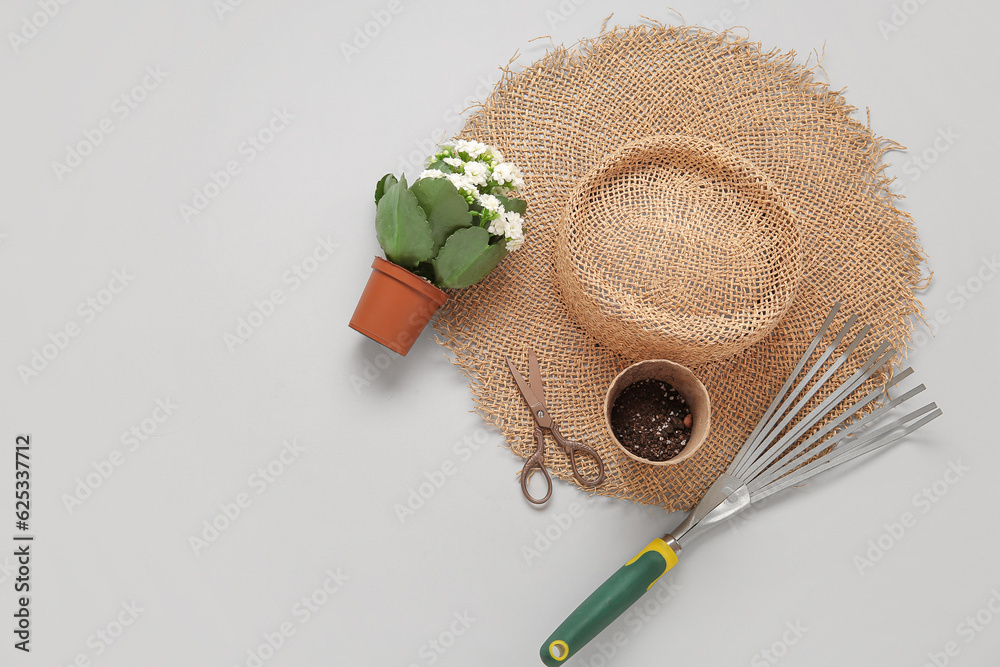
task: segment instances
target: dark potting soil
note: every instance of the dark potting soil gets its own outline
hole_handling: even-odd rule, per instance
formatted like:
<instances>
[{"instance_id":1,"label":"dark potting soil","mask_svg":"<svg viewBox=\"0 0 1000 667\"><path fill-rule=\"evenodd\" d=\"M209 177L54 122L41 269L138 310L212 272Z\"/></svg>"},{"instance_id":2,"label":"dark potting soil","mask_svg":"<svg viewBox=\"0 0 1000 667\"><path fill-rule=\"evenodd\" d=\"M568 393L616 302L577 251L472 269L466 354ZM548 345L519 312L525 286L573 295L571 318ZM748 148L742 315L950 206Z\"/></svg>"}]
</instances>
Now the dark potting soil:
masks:
<instances>
[{"instance_id":1,"label":"dark potting soil","mask_svg":"<svg viewBox=\"0 0 1000 667\"><path fill-rule=\"evenodd\" d=\"M664 461L677 456L686 445L691 433L690 411L685 400L673 386L660 380L649 378L631 384L620 393L612 407L610 422L614 435L623 446L637 456L652 461Z\"/></svg>"}]
</instances>

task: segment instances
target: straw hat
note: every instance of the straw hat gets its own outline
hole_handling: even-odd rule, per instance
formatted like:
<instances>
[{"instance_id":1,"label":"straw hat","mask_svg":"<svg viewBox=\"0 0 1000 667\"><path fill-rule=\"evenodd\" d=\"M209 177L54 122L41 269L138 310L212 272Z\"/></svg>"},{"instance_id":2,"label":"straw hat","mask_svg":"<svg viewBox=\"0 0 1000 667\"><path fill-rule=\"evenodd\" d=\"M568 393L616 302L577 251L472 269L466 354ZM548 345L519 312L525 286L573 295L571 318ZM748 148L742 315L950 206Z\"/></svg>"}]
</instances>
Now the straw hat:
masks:
<instances>
[{"instance_id":1,"label":"straw hat","mask_svg":"<svg viewBox=\"0 0 1000 667\"><path fill-rule=\"evenodd\" d=\"M538 352L550 410L565 436L589 443L604 457L608 478L596 492L677 510L690 508L729 462L837 299L845 318L854 313L873 329L869 353L881 338L903 349L920 306L913 293L922 285L922 254L910 217L896 208L880 163L883 152L899 146L879 138L852 117L853 108L787 53L768 52L738 37L693 28L638 26L611 30L569 49L558 48L521 72L508 70L479 111L471 117L460 136L495 145L525 172L526 244L480 284L452 294L435 323L440 339L469 378L477 410L502 431L511 450L524 457L533 449L532 421L502 359L507 355L523 366L528 347ZM604 394L617 373L636 360L661 356L690 365L709 391L713 407L712 432L698 454L675 466L652 468L629 458L614 446L603 419ZM553 475L573 481L565 455L550 445L546 458Z\"/></svg>"}]
</instances>

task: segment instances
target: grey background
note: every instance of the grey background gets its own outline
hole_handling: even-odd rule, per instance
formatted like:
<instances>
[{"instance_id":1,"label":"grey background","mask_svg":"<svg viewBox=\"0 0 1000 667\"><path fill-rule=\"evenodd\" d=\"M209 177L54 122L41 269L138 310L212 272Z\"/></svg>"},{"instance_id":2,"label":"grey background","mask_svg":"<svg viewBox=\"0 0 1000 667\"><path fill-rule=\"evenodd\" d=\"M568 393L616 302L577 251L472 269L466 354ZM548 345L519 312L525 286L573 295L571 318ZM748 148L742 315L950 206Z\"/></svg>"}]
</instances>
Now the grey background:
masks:
<instances>
[{"instance_id":1,"label":"grey background","mask_svg":"<svg viewBox=\"0 0 1000 667\"><path fill-rule=\"evenodd\" d=\"M27 431L33 442L33 653L12 650L13 558L1 556L2 665L248 665L267 633L295 629L265 665L534 665L541 642L579 601L641 547L680 520L659 510L585 495L560 482L542 512L525 504L515 482L520 464L474 414L464 379L426 335L404 361L346 327L377 250L370 193L377 178L461 127L464 107L485 96L516 49L526 66L547 46L597 34L602 22L683 21L663 3L584 1L473 3L413 0L350 3L234 1L228 12L212 1L141 3L83 0L66 4L25 42L10 42L42 7L37 1L15 0L0 8L3 178L0 250L3 439L0 542L13 545L13 437ZM889 158L935 271L932 286L922 296L938 335L921 332L909 357L947 415L899 447L786 495L697 544L656 588L662 599L617 625L570 665L892 665L991 664L1000 652L1000 625L987 605L1000 588L994 492L998 282L987 265L1000 248L995 199L997 171L995 2L817 2L782 0L672 1L686 21L718 29L741 25L767 48L795 49L800 62L825 46L824 72L878 133L911 147ZM186 222L178 209L233 159L241 169L203 211ZM252 501L209 546L196 552L189 541L243 492ZM225 338L276 288L284 299L246 342L231 349ZM52 167L106 118L114 129L61 181ZM450 461L455 469L419 510L401 522L396 507ZM251 162L239 145L269 123L276 108L295 116ZM287 273L314 251L319 236L339 246L297 289ZM69 324L80 329L35 377L18 373ZM125 119L115 100L141 84L147 66L166 74ZM71 512L65 500L118 450L120 464ZM133 452L121 436L156 415L157 399L177 406ZM262 490L254 471L271 463L293 438L303 450ZM143 611L109 646L98 638L133 600ZM392 17L357 54L342 51L375 16ZM891 547L869 568L856 563L880 540ZM333 594L317 593L337 568L348 580ZM907 511L915 520L897 540L888 529ZM130 278L120 293L104 292L117 269ZM323 602L304 621L300 599L314 595ZM968 471L946 483L946 471L958 462ZM109 301L90 317L86 299ZM918 500L937 481L934 503Z\"/></svg>"}]
</instances>

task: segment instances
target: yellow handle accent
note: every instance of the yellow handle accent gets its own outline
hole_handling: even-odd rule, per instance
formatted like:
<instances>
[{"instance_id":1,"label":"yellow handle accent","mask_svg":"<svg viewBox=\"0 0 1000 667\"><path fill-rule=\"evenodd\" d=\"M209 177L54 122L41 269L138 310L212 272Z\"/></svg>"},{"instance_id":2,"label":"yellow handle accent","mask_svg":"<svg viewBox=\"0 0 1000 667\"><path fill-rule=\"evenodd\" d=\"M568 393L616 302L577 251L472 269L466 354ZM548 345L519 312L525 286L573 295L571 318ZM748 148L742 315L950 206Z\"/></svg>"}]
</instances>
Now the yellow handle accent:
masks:
<instances>
[{"instance_id":1,"label":"yellow handle accent","mask_svg":"<svg viewBox=\"0 0 1000 667\"><path fill-rule=\"evenodd\" d=\"M666 566L662 574L651 582L646 590L649 590L658 580L664 574L675 566L680 561L677 555L664 540L660 538L656 538L627 563L626 566L633 564L636 561L644 554L650 551L654 551L660 553L666 562Z\"/></svg>"},{"instance_id":2,"label":"yellow handle accent","mask_svg":"<svg viewBox=\"0 0 1000 667\"><path fill-rule=\"evenodd\" d=\"M549 653L554 659L561 662L569 656L569 648L567 642L560 640L554 640L549 646Z\"/></svg>"}]
</instances>

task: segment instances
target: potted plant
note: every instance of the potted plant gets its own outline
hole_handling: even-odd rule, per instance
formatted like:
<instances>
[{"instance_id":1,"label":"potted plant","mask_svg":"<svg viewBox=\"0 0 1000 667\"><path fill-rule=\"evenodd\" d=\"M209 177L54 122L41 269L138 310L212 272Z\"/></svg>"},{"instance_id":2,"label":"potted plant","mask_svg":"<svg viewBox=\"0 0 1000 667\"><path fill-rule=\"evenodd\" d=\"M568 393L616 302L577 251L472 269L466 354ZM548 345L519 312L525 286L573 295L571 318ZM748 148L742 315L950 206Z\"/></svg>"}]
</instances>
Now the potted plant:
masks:
<instances>
[{"instance_id":1,"label":"potted plant","mask_svg":"<svg viewBox=\"0 0 1000 667\"><path fill-rule=\"evenodd\" d=\"M444 143L427 159L426 168L409 187L404 176L385 175L375 188L377 238L386 258L375 257L370 277L349 326L404 356L434 313L449 298L444 289L460 289L481 281L511 252L515 251L524 241L523 227L526 202L516 196L524 185L520 169L503 159L499 151L478 141L457 140Z\"/></svg>"}]
</instances>

